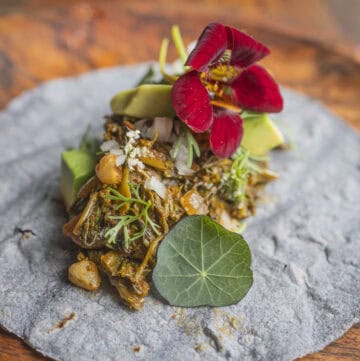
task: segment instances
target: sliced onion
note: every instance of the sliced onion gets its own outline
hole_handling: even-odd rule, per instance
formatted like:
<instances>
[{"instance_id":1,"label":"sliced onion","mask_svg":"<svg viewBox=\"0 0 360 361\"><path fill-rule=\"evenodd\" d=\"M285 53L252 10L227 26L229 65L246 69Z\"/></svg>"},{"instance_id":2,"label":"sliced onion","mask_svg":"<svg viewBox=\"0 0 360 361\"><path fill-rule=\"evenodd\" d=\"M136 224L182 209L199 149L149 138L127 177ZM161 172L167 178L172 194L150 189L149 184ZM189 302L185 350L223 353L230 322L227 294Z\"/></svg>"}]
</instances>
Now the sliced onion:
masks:
<instances>
[{"instance_id":1,"label":"sliced onion","mask_svg":"<svg viewBox=\"0 0 360 361\"><path fill-rule=\"evenodd\" d=\"M146 180L144 185L146 190L147 189L152 190L158 194L162 199L165 199L167 190L165 186L157 177L153 176L150 177L150 178Z\"/></svg>"}]
</instances>

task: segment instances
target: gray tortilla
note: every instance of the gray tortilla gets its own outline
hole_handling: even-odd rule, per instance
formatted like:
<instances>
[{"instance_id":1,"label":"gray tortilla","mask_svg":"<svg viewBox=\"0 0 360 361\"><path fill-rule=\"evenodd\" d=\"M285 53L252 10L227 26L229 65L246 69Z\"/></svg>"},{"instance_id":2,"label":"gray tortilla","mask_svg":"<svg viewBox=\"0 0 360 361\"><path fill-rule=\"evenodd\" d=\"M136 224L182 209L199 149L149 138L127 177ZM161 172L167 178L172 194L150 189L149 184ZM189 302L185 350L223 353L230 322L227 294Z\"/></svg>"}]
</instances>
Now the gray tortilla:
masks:
<instances>
[{"instance_id":1,"label":"gray tortilla","mask_svg":"<svg viewBox=\"0 0 360 361\"><path fill-rule=\"evenodd\" d=\"M302 95L284 89L286 107L280 118L279 124L296 144L292 152L272 152L272 168L281 174L281 178L266 189L265 199L254 218L250 220L244 234L253 252L254 285L243 301L230 307L185 309L171 307L150 296L142 312L133 312L121 305L115 291L104 281L100 291L93 293L72 286L67 280L67 267L75 260L76 247L62 236L61 228L66 216L59 193L59 156L64 148L77 145L87 125L94 124L94 132L101 132L103 114L109 113L109 98L117 92L132 86L146 70L146 65L101 70L70 79L61 79L47 83L14 99L0 115L0 147L2 154L0 165L0 324L23 339L40 352L57 360L270 360L289 360L321 349L360 320L360 137L317 102Z\"/></svg>"}]
</instances>

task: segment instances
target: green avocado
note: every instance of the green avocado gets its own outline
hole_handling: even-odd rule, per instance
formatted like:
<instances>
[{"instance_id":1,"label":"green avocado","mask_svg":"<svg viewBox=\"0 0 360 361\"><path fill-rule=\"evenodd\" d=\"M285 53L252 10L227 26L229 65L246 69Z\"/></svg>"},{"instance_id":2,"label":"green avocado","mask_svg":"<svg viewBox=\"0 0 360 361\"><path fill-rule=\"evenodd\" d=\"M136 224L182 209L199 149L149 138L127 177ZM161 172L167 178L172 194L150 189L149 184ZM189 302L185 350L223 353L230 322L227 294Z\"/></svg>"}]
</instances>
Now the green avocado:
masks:
<instances>
[{"instance_id":1,"label":"green avocado","mask_svg":"<svg viewBox=\"0 0 360 361\"><path fill-rule=\"evenodd\" d=\"M264 114L254 114L244 119L244 135L241 144L241 146L245 148L253 155L258 156L264 155L271 149L284 143L283 135L267 114L263 113Z\"/></svg>"},{"instance_id":2,"label":"green avocado","mask_svg":"<svg viewBox=\"0 0 360 361\"><path fill-rule=\"evenodd\" d=\"M171 95L172 86L163 84L144 84L135 88L121 92L114 96L111 101L111 109L116 114L125 115L138 118L172 117L175 117L175 111L172 106Z\"/></svg>"},{"instance_id":3,"label":"green avocado","mask_svg":"<svg viewBox=\"0 0 360 361\"><path fill-rule=\"evenodd\" d=\"M60 185L61 192L67 209L72 205L80 188L84 184L95 174L96 158L95 154L82 149L73 149L62 153Z\"/></svg>"}]
</instances>

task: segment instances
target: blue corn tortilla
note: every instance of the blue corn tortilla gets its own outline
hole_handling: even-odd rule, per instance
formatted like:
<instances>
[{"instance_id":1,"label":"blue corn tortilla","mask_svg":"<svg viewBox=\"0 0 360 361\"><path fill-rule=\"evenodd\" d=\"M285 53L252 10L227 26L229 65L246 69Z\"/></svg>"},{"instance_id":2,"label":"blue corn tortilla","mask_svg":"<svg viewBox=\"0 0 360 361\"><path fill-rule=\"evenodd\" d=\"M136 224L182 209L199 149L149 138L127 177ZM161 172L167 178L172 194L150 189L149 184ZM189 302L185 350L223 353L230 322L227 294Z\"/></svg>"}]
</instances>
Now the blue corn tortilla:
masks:
<instances>
[{"instance_id":1,"label":"blue corn tortilla","mask_svg":"<svg viewBox=\"0 0 360 361\"><path fill-rule=\"evenodd\" d=\"M110 113L109 100L114 93L133 87L146 71L148 64L97 71L74 78L57 80L45 84L14 99L0 115L0 148L3 154L0 169L0 325L19 336L40 352L57 360L215 360L290 360L318 350L340 336L360 318L359 300L360 290L360 137L317 102L304 96L284 89L286 107L279 124L296 146L292 152L272 152L271 167L282 176L266 189L266 197L256 216L249 220L245 235L253 254L254 286L239 305L213 309L207 307L188 309L174 308L164 304L156 297L150 297L143 310L135 313L122 306L112 288L105 282L97 293L90 293L71 285L67 280L67 267L75 259L76 247L60 232L67 216L59 194L59 153L69 146L76 146L88 124L92 124L94 133L101 133L103 115Z\"/></svg>"}]
</instances>

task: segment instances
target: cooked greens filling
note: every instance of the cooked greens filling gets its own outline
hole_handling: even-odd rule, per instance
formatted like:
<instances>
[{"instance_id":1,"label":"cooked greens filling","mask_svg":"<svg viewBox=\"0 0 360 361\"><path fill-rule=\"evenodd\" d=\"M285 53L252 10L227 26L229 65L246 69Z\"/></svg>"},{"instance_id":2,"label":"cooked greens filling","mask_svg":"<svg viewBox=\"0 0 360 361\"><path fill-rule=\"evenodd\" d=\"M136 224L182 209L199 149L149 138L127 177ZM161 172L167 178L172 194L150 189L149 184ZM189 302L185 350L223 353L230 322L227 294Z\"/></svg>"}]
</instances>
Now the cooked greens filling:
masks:
<instances>
[{"instance_id":1,"label":"cooked greens filling","mask_svg":"<svg viewBox=\"0 0 360 361\"><path fill-rule=\"evenodd\" d=\"M240 148L232 159L215 157L209 149L207 139L202 135L192 134L191 144L196 144L199 148L199 157L193 158L191 167L188 167L187 148L186 142L182 143L176 155L170 150L184 138L182 134L177 135L175 121L168 138L173 141L158 141L159 134L150 139L143 136L152 122L140 122L142 131L136 132L136 126L140 123L132 118L115 116L106 118L104 140L101 146L102 152L96 167L96 175L88 180L81 188L69 211L71 219L64 227L64 233L82 248L82 257L93 262L110 277L111 282L117 289L122 300L131 307L137 309L141 308L149 289L149 276L156 263L156 250L161 240L178 221L187 216L196 215L207 215L225 228L235 232L239 227L239 221L255 213L255 203L260 191L266 183L274 179L275 175L266 168L267 162L262 158L251 158L249 152Z\"/></svg>"}]
</instances>

